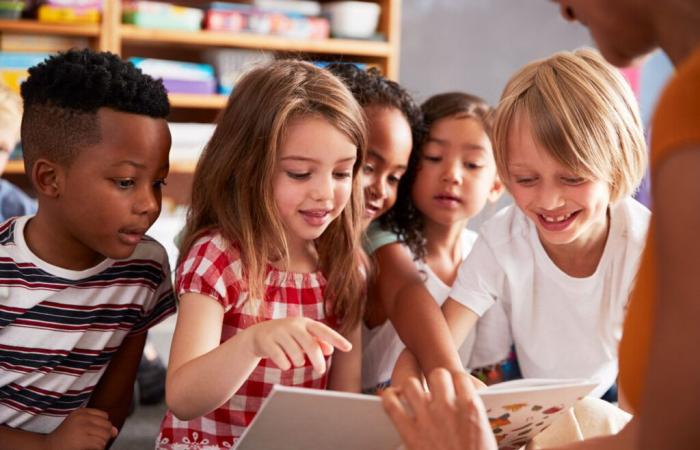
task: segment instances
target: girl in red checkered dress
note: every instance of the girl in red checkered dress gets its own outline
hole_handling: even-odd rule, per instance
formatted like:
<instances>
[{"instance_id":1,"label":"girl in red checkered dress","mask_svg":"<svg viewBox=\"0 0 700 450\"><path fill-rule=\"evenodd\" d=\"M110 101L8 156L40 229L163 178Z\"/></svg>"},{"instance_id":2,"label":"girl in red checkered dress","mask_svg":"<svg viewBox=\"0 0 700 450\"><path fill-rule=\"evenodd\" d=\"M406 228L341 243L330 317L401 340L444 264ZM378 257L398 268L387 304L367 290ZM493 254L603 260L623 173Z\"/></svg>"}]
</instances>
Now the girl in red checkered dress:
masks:
<instances>
[{"instance_id":1,"label":"girl in red checkered dress","mask_svg":"<svg viewBox=\"0 0 700 450\"><path fill-rule=\"evenodd\" d=\"M355 391L360 390L360 360L358 327L362 311L363 278L359 263L363 260L360 244L362 200L358 169L362 164L366 145L365 126L361 109L347 88L327 71L299 61L277 61L251 70L239 81L195 170L192 199L176 275L176 288L179 299L179 314L173 340L166 384L166 400L168 407L156 445L160 449L211 449L232 447L254 416L274 384Z\"/></svg>"}]
</instances>

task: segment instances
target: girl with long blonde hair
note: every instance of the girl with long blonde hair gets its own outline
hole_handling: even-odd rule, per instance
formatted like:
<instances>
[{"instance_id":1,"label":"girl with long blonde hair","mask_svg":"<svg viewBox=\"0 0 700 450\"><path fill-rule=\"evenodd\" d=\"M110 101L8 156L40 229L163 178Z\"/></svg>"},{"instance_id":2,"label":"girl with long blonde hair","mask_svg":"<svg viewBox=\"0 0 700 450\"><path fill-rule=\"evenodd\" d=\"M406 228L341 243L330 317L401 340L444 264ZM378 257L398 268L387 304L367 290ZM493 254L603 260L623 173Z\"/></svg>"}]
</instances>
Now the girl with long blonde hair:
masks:
<instances>
[{"instance_id":1,"label":"girl with long blonde hair","mask_svg":"<svg viewBox=\"0 0 700 450\"><path fill-rule=\"evenodd\" d=\"M192 203L187 220L176 277L179 313L172 346L166 386L167 411L157 443L158 448L232 447L252 419L274 384L359 391L360 347L351 348L359 339L358 327L362 313L363 277L358 263L363 260L360 239L363 200L358 172L364 157L366 137L362 110L346 87L329 72L300 61L277 61L251 70L239 81L198 164L193 180ZM330 366L333 348L343 351L335 355Z\"/></svg>"}]
</instances>

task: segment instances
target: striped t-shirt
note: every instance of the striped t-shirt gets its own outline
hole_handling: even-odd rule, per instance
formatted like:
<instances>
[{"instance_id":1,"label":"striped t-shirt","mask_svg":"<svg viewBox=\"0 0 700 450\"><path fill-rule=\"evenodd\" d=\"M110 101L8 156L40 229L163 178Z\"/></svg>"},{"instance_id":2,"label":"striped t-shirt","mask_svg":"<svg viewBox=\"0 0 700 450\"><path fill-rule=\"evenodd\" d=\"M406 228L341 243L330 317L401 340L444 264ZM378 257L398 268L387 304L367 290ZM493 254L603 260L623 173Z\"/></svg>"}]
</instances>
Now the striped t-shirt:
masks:
<instances>
[{"instance_id":1,"label":"striped t-shirt","mask_svg":"<svg viewBox=\"0 0 700 450\"><path fill-rule=\"evenodd\" d=\"M24 229L29 217L9 219L0 225L0 424L36 433L50 433L73 411L86 405L94 388L114 354L126 337L143 332L174 312L174 300L167 257L161 245L149 238L144 238L129 258L121 260L106 259L94 267L81 271L68 270L47 263L32 253L24 239Z\"/></svg>"}]
</instances>

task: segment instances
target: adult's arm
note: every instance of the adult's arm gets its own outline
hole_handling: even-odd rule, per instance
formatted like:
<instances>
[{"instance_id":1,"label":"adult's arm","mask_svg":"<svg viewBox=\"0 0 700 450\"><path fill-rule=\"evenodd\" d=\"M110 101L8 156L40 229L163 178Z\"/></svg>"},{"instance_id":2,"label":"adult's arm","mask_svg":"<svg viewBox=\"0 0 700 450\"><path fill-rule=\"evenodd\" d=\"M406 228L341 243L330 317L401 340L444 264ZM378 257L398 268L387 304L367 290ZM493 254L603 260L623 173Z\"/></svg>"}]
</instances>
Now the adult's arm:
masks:
<instances>
[{"instance_id":1,"label":"adult's arm","mask_svg":"<svg viewBox=\"0 0 700 450\"><path fill-rule=\"evenodd\" d=\"M649 363L640 412L619 435L592 440L561 448L568 450L646 450L667 448L677 450L696 449L700 440L700 430L697 426L696 402L700 395L700 360L693 357L700 338L700 329L697 325L697 319L700 315L700 265L697 260L700 253L700 211L697 201L700 197L700 148L691 148L668 156L654 173L654 205L656 270L659 276L658 292Z\"/></svg>"},{"instance_id":2,"label":"adult's arm","mask_svg":"<svg viewBox=\"0 0 700 450\"><path fill-rule=\"evenodd\" d=\"M639 448L644 450L666 448L679 450L699 448L700 443L700 428L697 424L697 401L700 397L700 360L696 357L697 346L700 341L700 327L697 322L700 317L700 146L676 152L662 161L656 172L653 186L654 202L656 269L659 277L654 328L647 376L642 399Z\"/></svg>"}]
</instances>

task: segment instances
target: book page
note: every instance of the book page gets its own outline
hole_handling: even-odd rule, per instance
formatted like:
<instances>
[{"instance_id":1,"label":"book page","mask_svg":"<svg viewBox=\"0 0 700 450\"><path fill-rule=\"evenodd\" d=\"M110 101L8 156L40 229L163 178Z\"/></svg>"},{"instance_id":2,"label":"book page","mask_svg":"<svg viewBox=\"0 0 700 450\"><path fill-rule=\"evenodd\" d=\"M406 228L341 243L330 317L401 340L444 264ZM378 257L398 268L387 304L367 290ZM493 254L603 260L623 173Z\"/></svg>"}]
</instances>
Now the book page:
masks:
<instances>
[{"instance_id":1,"label":"book page","mask_svg":"<svg viewBox=\"0 0 700 450\"><path fill-rule=\"evenodd\" d=\"M487 411L487 415L500 449L505 450L517 450L550 425L561 414L596 387L598 383L585 380L555 380L525 379L496 384L478 391Z\"/></svg>"}]
</instances>

